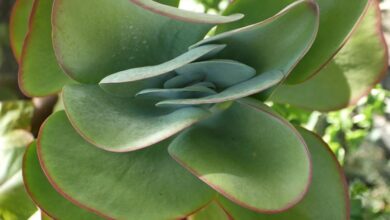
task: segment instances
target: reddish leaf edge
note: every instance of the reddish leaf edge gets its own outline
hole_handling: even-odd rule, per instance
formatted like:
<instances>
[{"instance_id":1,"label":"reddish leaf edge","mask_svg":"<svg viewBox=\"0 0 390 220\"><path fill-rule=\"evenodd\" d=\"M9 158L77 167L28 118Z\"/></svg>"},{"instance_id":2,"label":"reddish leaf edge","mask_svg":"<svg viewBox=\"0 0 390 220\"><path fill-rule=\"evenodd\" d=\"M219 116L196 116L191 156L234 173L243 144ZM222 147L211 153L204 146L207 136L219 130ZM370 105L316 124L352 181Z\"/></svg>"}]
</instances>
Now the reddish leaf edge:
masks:
<instances>
[{"instance_id":1,"label":"reddish leaf edge","mask_svg":"<svg viewBox=\"0 0 390 220\"><path fill-rule=\"evenodd\" d=\"M20 55L19 53L19 58L15 45L14 34L14 30L15 18L17 11L21 4L21 0L16 0L13 6L12 6L9 23L9 30L10 28L9 34L10 44L11 50L13 54L15 59L16 59L19 64L20 61Z\"/></svg>"},{"instance_id":2,"label":"reddish leaf edge","mask_svg":"<svg viewBox=\"0 0 390 220\"><path fill-rule=\"evenodd\" d=\"M28 28L22 48L20 58L18 62L19 66L18 73L18 82L20 91L26 96L31 98L34 97L44 97L58 94L61 90L60 88L59 90L43 95L39 95L29 91L26 89L24 79L24 73L23 64L27 53L28 47L31 41L31 35L34 30L33 19L35 17L36 13L40 0L31 0L34 1L33 4L29 18L28 27ZM22 0L17 0L17 2L18 2Z\"/></svg>"},{"instance_id":3,"label":"reddish leaf edge","mask_svg":"<svg viewBox=\"0 0 390 220\"><path fill-rule=\"evenodd\" d=\"M354 98L350 100L350 101L347 105L347 106L351 106L356 104L362 97L367 96L374 86L383 80L387 74L388 70L388 65L389 56L388 45L385 38L384 33L384 31L382 25L382 18L380 9L379 2L378 0L368 0L371 1L370 4L374 4L375 7L377 20L376 21L376 29L378 37L382 44L385 49L384 51L385 53L383 57L383 61L384 65L383 68L378 77L370 87L365 91L361 94Z\"/></svg>"},{"instance_id":4,"label":"reddish leaf edge","mask_svg":"<svg viewBox=\"0 0 390 220\"><path fill-rule=\"evenodd\" d=\"M336 111L349 107L356 105L359 100L364 97L367 96L374 86L383 80L387 74L388 70L388 65L389 53L386 41L383 30L382 23L382 19L378 0L369 0L370 4L375 4L377 20L376 25L377 30L377 34L385 49L385 53L383 57L384 66L377 79L363 92L359 95L355 97L350 97L349 101L346 102L338 106L330 108L316 109L304 106L298 105L292 105L304 110L311 111L329 112ZM367 12L370 5L368 4L365 12L360 19L360 20L354 29L350 34L353 35L363 19ZM337 54L336 54L322 67L326 67L329 63ZM287 104L289 103L284 103L274 102L281 104ZM343 46L348 42L346 40ZM273 93L276 89L272 92L271 97ZM349 40L351 36L347 39ZM343 49L341 47L339 50ZM281 85L283 84L278 84Z\"/></svg>"},{"instance_id":5,"label":"reddish leaf edge","mask_svg":"<svg viewBox=\"0 0 390 220\"><path fill-rule=\"evenodd\" d=\"M213 40L217 36L223 37L229 34L252 28L256 26L261 26L266 25L270 23L289 12L293 8L300 4L306 3L314 12L316 16L316 25L315 30L311 36L311 40L296 61L286 73L284 73L285 77L279 83L275 85L268 96L271 97L274 92L279 86L284 84L290 74L305 56L307 54L314 43L319 30L320 14L320 9L318 4L313 0L297 0L284 8L278 12L274 15L260 22L249 25L218 34L209 38L202 40L193 45L189 47L191 49L203 45L210 43L210 39Z\"/></svg>"},{"instance_id":6,"label":"reddish leaf edge","mask_svg":"<svg viewBox=\"0 0 390 220\"><path fill-rule=\"evenodd\" d=\"M197 123L209 117L210 115L211 114L206 115L201 119L200 120L189 123L184 127L179 130L175 130L174 132L170 132L163 137L162 138L147 142L141 145L135 146L137 147L131 146L124 147L120 149L110 149L105 146L105 145L97 143L85 134L77 125L77 124L69 112L66 102L63 102L64 108L64 110L70 123L76 132L86 141L100 149L104 150L105 151L117 153L123 153L135 151L143 149L151 146L169 138L179 133ZM63 100L65 100L65 94L63 91L61 94Z\"/></svg>"},{"instance_id":7,"label":"reddish leaf edge","mask_svg":"<svg viewBox=\"0 0 390 220\"><path fill-rule=\"evenodd\" d=\"M43 157L41 149L41 139L45 125L50 118L47 118L40 128L36 144L37 150L38 159L42 170L49 182L56 191L66 199L71 202L75 205L99 216L105 219L111 220L115 220L115 218L105 214L102 212L86 205L69 195L57 184L51 176L46 166L43 161ZM182 215L178 217L172 217L172 219L176 219L179 220L191 215L192 214L200 210L208 205L215 198L211 198L211 200L206 202L206 203L187 214Z\"/></svg>"},{"instance_id":8,"label":"reddish leaf edge","mask_svg":"<svg viewBox=\"0 0 390 220\"><path fill-rule=\"evenodd\" d=\"M291 124L280 117L278 117L275 113L246 102L239 102L248 106L256 110L264 112L269 114L273 118L280 122L282 124L290 128L293 132L298 138L304 146L305 152L309 160L309 174L305 188L303 192L295 199L288 203L283 207L279 209L260 209L244 203L244 202L240 201L232 195L226 192L218 186L213 184L205 178L196 170L190 167L190 166L168 151L171 157L178 163L209 186L226 198L238 205L247 209L251 210L255 212L267 214L275 214L280 213L292 208L296 205L303 200L309 189L311 184L312 176L312 163L311 156L306 143L303 138L295 128Z\"/></svg>"},{"instance_id":9,"label":"reddish leaf edge","mask_svg":"<svg viewBox=\"0 0 390 220\"><path fill-rule=\"evenodd\" d=\"M345 45L349 40L355 31L356 29L360 24L368 10L370 3L370 1L377 1L375 0L367 0L367 2L364 9L363 10L362 14L359 17L353 26L350 31L341 43L339 47L329 56L329 58L308 76L304 79L297 82L291 83L288 85L295 85L306 82L307 81L311 79L316 75L333 60L333 59Z\"/></svg>"},{"instance_id":10,"label":"reddish leaf edge","mask_svg":"<svg viewBox=\"0 0 390 220\"><path fill-rule=\"evenodd\" d=\"M319 141L329 154L331 158L334 162L336 166L336 168L339 174L339 178L342 184L344 193L344 197L346 206L346 220L350 220L351 209L350 205L350 201L348 185L347 179L346 177L343 169L335 155L328 145L318 134L307 129L299 126L295 126L304 132L311 134L314 137Z\"/></svg>"}]
</instances>

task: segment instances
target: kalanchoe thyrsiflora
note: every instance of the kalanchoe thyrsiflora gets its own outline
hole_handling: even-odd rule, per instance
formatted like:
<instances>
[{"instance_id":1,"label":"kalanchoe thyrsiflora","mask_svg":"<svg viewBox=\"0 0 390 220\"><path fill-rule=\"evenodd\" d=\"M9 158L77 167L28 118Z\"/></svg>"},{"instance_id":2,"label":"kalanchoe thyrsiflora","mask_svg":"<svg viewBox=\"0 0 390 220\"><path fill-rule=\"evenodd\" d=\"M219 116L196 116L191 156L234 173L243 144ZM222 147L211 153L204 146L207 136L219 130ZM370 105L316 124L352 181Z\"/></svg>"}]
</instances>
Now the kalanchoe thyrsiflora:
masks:
<instances>
[{"instance_id":1,"label":"kalanchoe thyrsiflora","mask_svg":"<svg viewBox=\"0 0 390 220\"><path fill-rule=\"evenodd\" d=\"M30 17L30 25L20 57L20 85L24 92L32 96L42 96L62 91L64 110L53 114L42 127L37 142L27 150L24 163L24 176L27 189L39 207L50 216L61 219L113 218L118 219L176 219L188 217L195 219L281 219L347 219L349 207L344 177L336 160L321 139L303 128L294 127L263 103L267 100L301 106L309 109L326 111L347 106L363 95L382 75L386 53L378 24L377 3L364 0L301 0L297 1L255 0L234 1L224 12L227 16L199 14L181 10L164 4L177 5L177 1L172 1L125 0L57 0L51 1L35 0ZM18 1L14 11L14 18L22 17L23 1ZM14 28L13 36L23 35L22 28ZM356 25L355 33L336 56ZM218 26L209 37L205 38L213 26ZM22 27L21 23L13 22L13 27Z\"/></svg>"}]
</instances>

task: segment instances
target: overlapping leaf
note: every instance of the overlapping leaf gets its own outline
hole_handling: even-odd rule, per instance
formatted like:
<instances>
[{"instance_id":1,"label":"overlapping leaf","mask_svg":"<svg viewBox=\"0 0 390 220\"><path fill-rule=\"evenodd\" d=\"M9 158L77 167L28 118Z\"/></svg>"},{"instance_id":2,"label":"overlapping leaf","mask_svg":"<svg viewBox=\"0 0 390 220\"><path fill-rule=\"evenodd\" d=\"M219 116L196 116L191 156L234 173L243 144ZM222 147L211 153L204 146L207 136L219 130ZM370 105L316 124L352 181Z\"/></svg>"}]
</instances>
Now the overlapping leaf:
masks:
<instances>
[{"instance_id":1,"label":"overlapping leaf","mask_svg":"<svg viewBox=\"0 0 390 220\"><path fill-rule=\"evenodd\" d=\"M62 86L72 81L63 72L59 66L55 57L52 44L51 21L51 13L53 2L53 0L44 0L46 1L36 0L32 11L29 30L24 43L19 69L19 84L21 89L26 95L33 96L44 96L55 93L61 90Z\"/></svg>"},{"instance_id":2,"label":"overlapping leaf","mask_svg":"<svg viewBox=\"0 0 390 220\"><path fill-rule=\"evenodd\" d=\"M292 83L298 83L303 81L314 74L328 61L332 58L344 43L353 28L365 9L367 4L368 0L316 0L320 9L320 19L319 32L313 45L307 54L290 75L287 82ZM231 24L219 25L217 33L220 33L255 23L266 19L286 6L295 1L291 0L267 0L259 2L256 0L235 0L226 10L223 14L240 13L246 14L242 20ZM280 44L279 40L270 42L270 46L275 48ZM291 28L297 28L304 24L296 24L290 23Z\"/></svg>"},{"instance_id":3,"label":"overlapping leaf","mask_svg":"<svg viewBox=\"0 0 390 220\"><path fill-rule=\"evenodd\" d=\"M12 13L10 19L10 37L11 47L13 51L15 58L19 61L21 54L24 40L28 30L29 18L33 5L34 0L17 0L14 5L12 11Z\"/></svg>"},{"instance_id":4,"label":"overlapping leaf","mask_svg":"<svg viewBox=\"0 0 390 220\"><path fill-rule=\"evenodd\" d=\"M198 121L206 117L211 113L206 110L194 107L178 109L174 111L169 109L160 108L156 108L153 101L141 99L133 99L114 97L104 92L99 86L91 85L74 85L64 87L63 96L65 109L70 120L76 129L90 142L101 148L111 151L119 152L135 150L149 146L165 139L188 127Z\"/></svg>"},{"instance_id":5,"label":"overlapping leaf","mask_svg":"<svg viewBox=\"0 0 390 220\"><path fill-rule=\"evenodd\" d=\"M147 149L126 153L112 153L99 149L85 141L71 126L64 112L58 112L51 116L45 124L39 138L38 153L43 169L50 181L58 189L60 193L70 198L75 202L111 218L120 219L146 219L150 220L171 219L176 219L184 217L206 205L215 195L213 191L175 162L167 153L167 148L169 141L163 141Z\"/></svg>"},{"instance_id":6,"label":"overlapping leaf","mask_svg":"<svg viewBox=\"0 0 390 220\"><path fill-rule=\"evenodd\" d=\"M284 212L275 214L267 215L252 212L229 201L221 197L220 198L222 205L234 219L247 220L314 220L340 220L349 219L349 209L348 192L346 186L346 181L340 166L338 163L336 158L328 147L319 137L312 133L299 127L298 129L308 146L313 162L313 175L311 185L307 194L299 204L292 208Z\"/></svg>"},{"instance_id":7,"label":"overlapping leaf","mask_svg":"<svg viewBox=\"0 0 390 220\"><path fill-rule=\"evenodd\" d=\"M117 0L113 5L111 1L99 0L57 0L54 5L53 22L53 39L57 57L62 66L71 77L81 82L95 83L110 74L132 68L159 64L176 57L186 51L189 46L202 39L212 26L216 23L233 21L240 18L236 16L231 17L211 16L183 12L176 8L166 6L150 1L141 1ZM144 8L137 5L133 2L141 4Z\"/></svg>"},{"instance_id":8,"label":"overlapping leaf","mask_svg":"<svg viewBox=\"0 0 390 220\"><path fill-rule=\"evenodd\" d=\"M26 188L36 204L40 207L41 210L55 219L81 219L85 220L94 219L104 219L75 205L59 194L48 181L40 166L37 154L36 147L36 143L32 143L28 148L26 152L24 157L23 168L23 175L24 181Z\"/></svg>"},{"instance_id":9,"label":"overlapping leaf","mask_svg":"<svg viewBox=\"0 0 390 220\"><path fill-rule=\"evenodd\" d=\"M370 8L351 38L335 58L316 75L311 79L303 83L295 85L284 85L278 88L271 98L271 100L281 103L288 103L292 105L312 110L328 111L341 109L357 102L363 96L383 77L387 70L387 53L381 29L380 14L377 1L372 1Z\"/></svg>"},{"instance_id":10,"label":"overlapping leaf","mask_svg":"<svg viewBox=\"0 0 390 220\"><path fill-rule=\"evenodd\" d=\"M232 59L246 64L256 69L258 74L270 71L279 70L286 76L290 73L297 63L309 49L315 39L318 29L319 17L317 5L313 1L307 0L301 0L293 3L274 16L264 21L248 26L222 33L199 42L195 46L211 43L225 44L228 46L218 56L226 59ZM258 5L252 2L253 6Z\"/></svg>"},{"instance_id":11,"label":"overlapping leaf","mask_svg":"<svg viewBox=\"0 0 390 220\"><path fill-rule=\"evenodd\" d=\"M252 102L235 103L228 109L216 114L210 118L193 126L175 138L169 147L170 154L181 164L221 194L239 205L261 212L272 212L286 210L298 202L304 195L310 182L310 159L304 142L294 128L285 121L269 111L268 107L260 103Z\"/></svg>"}]
</instances>

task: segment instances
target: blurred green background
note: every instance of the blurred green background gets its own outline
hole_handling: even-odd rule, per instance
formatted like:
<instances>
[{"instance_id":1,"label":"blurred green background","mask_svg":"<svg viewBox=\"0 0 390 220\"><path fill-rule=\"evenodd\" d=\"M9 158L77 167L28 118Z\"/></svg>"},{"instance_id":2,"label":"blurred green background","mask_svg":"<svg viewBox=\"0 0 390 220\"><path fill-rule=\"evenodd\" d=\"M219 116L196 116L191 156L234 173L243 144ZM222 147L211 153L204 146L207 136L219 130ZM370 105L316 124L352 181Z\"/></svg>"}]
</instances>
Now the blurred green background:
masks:
<instances>
[{"instance_id":1,"label":"blurred green background","mask_svg":"<svg viewBox=\"0 0 390 220\"><path fill-rule=\"evenodd\" d=\"M276 105L269 103L278 112L293 123L301 125L320 134L333 150L345 170L349 185L351 198L351 220L390 220L390 81L389 74L384 81L374 88L368 96L360 100L357 106L330 113L309 112L286 105ZM41 122L52 110L56 97L40 99L30 99L26 97L19 91L17 83L17 63L13 57L9 42L8 31L9 16L14 0L0 0L0 220L28 219L30 215L36 211L34 206L24 190L20 173L22 153L25 147L32 139ZM228 5L229 0L182 0L180 5L183 9L217 14ZM388 42L390 42L390 0L383 0L381 4L384 31ZM40 219L40 215L36 213L34 219ZM60 100L55 108L61 108Z\"/></svg>"}]
</instances>

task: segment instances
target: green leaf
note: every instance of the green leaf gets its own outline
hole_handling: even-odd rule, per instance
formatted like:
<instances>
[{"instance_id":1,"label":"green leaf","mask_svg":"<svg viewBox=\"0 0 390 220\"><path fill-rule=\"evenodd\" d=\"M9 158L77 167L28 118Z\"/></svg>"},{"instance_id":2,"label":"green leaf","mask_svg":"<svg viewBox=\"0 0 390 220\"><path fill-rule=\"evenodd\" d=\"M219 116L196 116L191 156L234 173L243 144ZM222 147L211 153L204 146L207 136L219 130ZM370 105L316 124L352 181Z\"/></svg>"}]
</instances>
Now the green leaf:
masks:
<instances>
[{"instance_id":1,"label":"green leaf","mask_svg":"<svg viewBox=\"0 0 390 220\"><path fill-rule=\"evenodd\" d=\"M9 27L10 41L12 50L17 61L18 59L19 61L21 54L24 40L28 30L30 13L32 9L34 0L16 0L13 7L11 14Z\"/></svg>"},{"instance_id":2,"label":"green leaf","mask_svg":"<svg viewBox=\"0 0 390 220\"><path fill-rule=\"evenodd\" d=\"M173 111L167 109L154 107L154 102L142 99L119 98L106 93L100 87L93 85L75 85L64 87L63 96L65 108L71 122L83 137L90 142L99 147L109 151L122 152L135 150L149 146L167 138L188 127L209 115L209 112L200 108L184 108Z\"/></svg>"},{"instance_id":3,"label":"green leaf","mask_svg":"<svg viewBox=\"0 0 390 220\"><path fill-rule=\"evenodd\" d=\"M211 43L216 44L226 44L227 46L217 57L226 59L230 59L238 61L255 68L258 74L274 70L281 70L286 77L292 70L308 50L312 44L315 38L318 29L319 17L317 5L313 1L305 0L301 0L293 3L274 16L262 22L216 35L206 39L196 44L195 47L197 46ZM262 7L251 7L255 9Z\"/></svg>"},{"instance_id":4,"label":"green leaf","mask_svg":"<svg viewBox=\"0 0 390 220\"><path fill-rule=\"evenodd\" d=\"M368 0L316 0L320 9L320 20L319 31L315 41L310 50L290 75L286 82L291 83L299 83L316 73L327 62L331 59L344 44L356 23L361 16L367 5ZM217 31L219 33L245 26L264 20L276 13L284 7L295 0L263 0L260 5L257 0L235 0L226 10L223 14L242 13L246 15L242 20L229 24L219 25ZM304 24L291 24L291 28L296 28ZM274 47L277 40L272 43L269 44ZM286 35L282 35L284 38Z\"/></svg>"},{"instance_id":5,"label":"green leaf","mask_svg":"<svg viewBox=\"0 0 390 220\"><path fill-rule=\"evenodd\" d=\"M205 207L200 210L186 219L190 220L231 220L230 216L222 209L218 203L213 201L213 202L209 204Z\"/></svg>"},{"instance_id":6,"label":"green leaf","mask_svg":"<svg viewBox=\"0 0 390 220\"><path fill-rule=\"evenodd\" d=\"M100 82L100 86L106 91L117 95L124 96L132 96L141 90L146 88L150 88L162 86L163 82L171 77L172 77L172 71L192 62L199 59L211 56L221 51L226 45L206 45L188 51L173 59L158 65L135 68L127 70L112 74L106 77Z\"/></svg>"},{"instance_id":7,"label":"green leaf","mask_svg":"<svg viewBox=\"0 0 390 220\"><path fill-rule=\"evenodd\" d=\"M226 88L245 81L248 80L256 75L256 71L251 67L239 62L231 60L208 60L206 61L195 62L184 66L176 70L178 74L186 78L193 78L189 75L196 75L202 79L207 82L211 82L220 89Z\"/></svg>"},{"instance_id":8,"label":"green leaf","mask_svg":"<svg viewBox=\"0 0 390 220\"><path fill-rule=\"evenodd\" d=\"M356 103L362 96L366 95L369 90L384 77L387 72L387 53L381 29L380 14L376 0L372 2L367 13L353 34L351 38L344 47L327 66L326 66L315 76L311 79L303 83L295 85L284 85L279 87L271 97L272 101L280 103L288 103L295 106L311 110L328 111L337 110Z\"/></svg>"},{"instance_id":9,"label":"green leaf","mask_svg":"<svg viewBox=\"0 0 390 220\"><path fill-rule=\"evenodd\" d=\"M103 0L56 0L54 4L53 23L53 40L57 57L65 71L73 78L81 82L96 83L106 76L110 74L132 68L155 65L170 60L187 51L188 47L203 38L215 22L221 21L226 22L236 19L236 15L232 17L208 16L200 14L195 16L189 12L180 12L175 8L162 5L157 6L161 9L155 9L157 3L150 1L139 1L138 4L143 4L151 10L145 9L128 0L118 0L114 2ZM165 16L152 12L152 10L170 10L163 12ZM175 15L170 14L173 11ZM192 15L188 17L188 13ZM176 19L187 20L182 21Z\"/></svg>"},{"instance_id":10,"label":"green leaf","mask_svg":"<svg viewBox=\"0 0 390 220\"><path fill-rule=\"evenodd\" d=\"M102 219L102 218L77 206L66 199L59 194L53 187L49 182L42 170L38 158L36 148L36 143L32 143L27 149L24 157L23 166L23 177L26 188L32 198L39 207L47 214L53 218L58 219Z\"/></svg>"},{"instance_id":11,"label":"green leaf","mask_svg":"<svg viewBox=\"0 0 390 220\"><path fill-rule=\"evenodd\" d=\"M259 214L243 208L223 198L220 199L223 207L231 214L234 219L247 220L322 220L338 220L349 219L349 207L348 194L346 182L342 169L338 163L336 158L326 144L316 135L308 131L301 128L297 128L307 144L310 152L313 163L313 173L312 182L308 192L302 201L294 207L284 212L270 215Z\"/></svg>"},{"instance_id":12,"label":"green leaf","mask_svg":"<svg viewBox=\"0 0 390 220\"><path fill-rule=\"evenodd\" d=\"M210 95L205 97L186 99L179 99L165 100L157 103L156 106L179 106L192 105L209 104L218 103L235 100L241 98L246 97L258 93L267 89L281 82L284 77L283 73L280 71L269 71L269 72L258 75L248 80L232 86L216 94Z\"/></svg>"},{"instance_id":13,"label":"green leaf","mask_svg":"<svg viewBox=\"0 0 390 220\"><path fill-rule=\"evenodd\" d=\"M58 112L51 116L45 124L39 138L38 153L43 169L51 183L64 195L76 202L111 218L118 219L145 219L149 220L172 219L179 219L188 215L208 203L214 197L215 193L171 159L166 150L170 140L161 142L147 149L125 153L113 153L99 149L85 141L71 126L64 112Z\"/></svg>"},{"instance_id":14,"label":"green leaf","mask_svg":"<svg viewBox=\"0 0 390 220\"><path fill-rule=\"evenodd\" d=\"M207 87L203 86L193 85L195 86L191 86L175 89L177 88L167 89L147 89L140 91L142 92L137 93L137 97L148 97L160 99L167 99L182 98L186 98L201 97L214 94L216 93L215 91Z\"/></svg>"},{"instance_id":15,"label":"green leaf","mask_svg":"<svg viewBox=\"0 0 390 220\"><path fill-rule=\"evenodd\" d=\"M242 206L261 212L271 212L284 210L290 208L303 198L310 181L310 158L305 144L298 133L288 122L271 112L269 108L258 102L252 102L243 101L234 103L227 110L217 113L206 121L198 123L176 137L168 149L172 157L210 186L227 198Z\"/></svg>"},{"instance_id":16,"label":"green leaf","mask_svg":"<svg viewBox=\"0 0 390 220\"><path fill-rule=\"evenodd\" d=\"M19 76L20 81L19 82L21 90L28 96L45 96L59 92L63 85L72 82L63 72L57 63L52 44L51 31L51 13L53 2L53 0L44 0L46 1L35 0L30 21L30 28L25 40L20 63Z\"/></svg>"}]
</instances>

